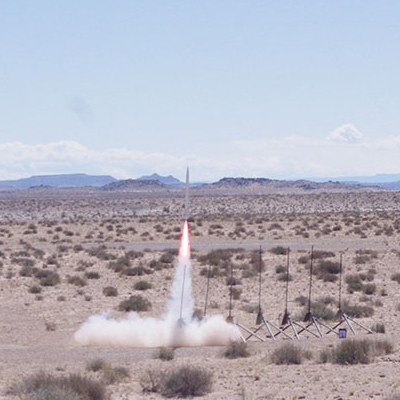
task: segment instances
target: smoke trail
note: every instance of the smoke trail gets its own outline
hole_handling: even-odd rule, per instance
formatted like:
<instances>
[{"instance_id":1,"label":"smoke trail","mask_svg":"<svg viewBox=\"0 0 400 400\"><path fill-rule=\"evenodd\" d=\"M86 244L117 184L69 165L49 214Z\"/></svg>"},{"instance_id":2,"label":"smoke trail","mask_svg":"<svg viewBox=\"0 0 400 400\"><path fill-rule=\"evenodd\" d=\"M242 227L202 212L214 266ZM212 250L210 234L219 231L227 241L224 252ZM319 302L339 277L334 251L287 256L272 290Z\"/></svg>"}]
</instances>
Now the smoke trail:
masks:
<instances>
[{"instance_id":1,"label":"smoke trail","mask_svg":"<svg viewBox=\"0 0 400 400\"><path fill-rule=\"evenodd\" d=\"M198 346L225 345L234 340L239 340L240 334L236 326L228 323L220 315L207 317L200 321L193 317L194 303L192 293L189 234L187 222L185 221L179 255L179 261L172 286L166 314L162 318L142 317L132 311L127 318L120 320L111 319L108 314L96 315L90 317L79 329L74 335L75 340L81 344L145 347L176 346Z\"/></svg>"}]
</instances>

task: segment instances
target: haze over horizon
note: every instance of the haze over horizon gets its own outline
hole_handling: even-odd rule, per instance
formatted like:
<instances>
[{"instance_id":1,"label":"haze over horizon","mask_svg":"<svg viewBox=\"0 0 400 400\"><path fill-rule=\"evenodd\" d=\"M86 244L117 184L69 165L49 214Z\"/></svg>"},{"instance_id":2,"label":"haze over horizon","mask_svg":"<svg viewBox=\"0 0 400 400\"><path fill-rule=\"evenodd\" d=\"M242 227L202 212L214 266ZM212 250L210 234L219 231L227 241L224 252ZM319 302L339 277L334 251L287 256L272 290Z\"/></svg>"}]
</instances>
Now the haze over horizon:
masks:
<instances>
[{"instance_id":1,"label":"haze over horizon","mask_svg":"<svg viewBox=\"0 0 400 400\"><path fill-rule=\"evenodd\" d=\"M394 0L381 3L360 1L310 2L283 1L278 3L261 1L203 2L121 1L112 4L103 0L80 3L54 3L46 0L33 3L18 1L1 3L0 10L1 79L0 89L0 180L24 178L29 176L64 173L82 173L113 176L118 179L135 178L155 172L184 180L186 166L190 165L192 181L214 181L227 176L261 177L283 179L368 176L380 173L400 173L400 45L400 3Z\"/></svg>"}]
</instances>

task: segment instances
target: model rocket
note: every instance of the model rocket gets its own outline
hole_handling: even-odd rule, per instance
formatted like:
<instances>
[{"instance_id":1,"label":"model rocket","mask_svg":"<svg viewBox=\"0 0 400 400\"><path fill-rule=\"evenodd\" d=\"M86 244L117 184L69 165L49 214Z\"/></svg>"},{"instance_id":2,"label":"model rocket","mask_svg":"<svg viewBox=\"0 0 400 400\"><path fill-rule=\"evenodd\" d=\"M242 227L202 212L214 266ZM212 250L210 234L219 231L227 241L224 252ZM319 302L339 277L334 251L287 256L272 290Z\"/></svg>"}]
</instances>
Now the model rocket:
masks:
<instances>
[{"instance_id":1,"label":"model rocket","mask_svg":"<svg viewBox=\"0 0 400 400\"><path fill-rule=\"evenodd\" d=\"M188 205L189 199L189 169L187 166L186 176L186 180L185 195L184 214L184 220L187 221L189 216L189 208L188 210L189 204Z\"/></svg>"},{"instance_id":2,"label":"model rocket","mask_svg":"<svg viewBox=\"0 0 400 400\"><path fill-rule=\"evenodd\" d=\"M184 296L185 288L185 283L187 268L189 262L190 254L190 246L188 225L189 209L188 211L189 191L189 168L187 168L186 175L185 199L184 208L184 223L182 233L181 245L180 250L180 256L183 260L184 264L183 269L183 273L181 294L180 317L177 322L177 326L182 328L185 324L182 313L183 309Z\"/></svg>"}]
</instances>

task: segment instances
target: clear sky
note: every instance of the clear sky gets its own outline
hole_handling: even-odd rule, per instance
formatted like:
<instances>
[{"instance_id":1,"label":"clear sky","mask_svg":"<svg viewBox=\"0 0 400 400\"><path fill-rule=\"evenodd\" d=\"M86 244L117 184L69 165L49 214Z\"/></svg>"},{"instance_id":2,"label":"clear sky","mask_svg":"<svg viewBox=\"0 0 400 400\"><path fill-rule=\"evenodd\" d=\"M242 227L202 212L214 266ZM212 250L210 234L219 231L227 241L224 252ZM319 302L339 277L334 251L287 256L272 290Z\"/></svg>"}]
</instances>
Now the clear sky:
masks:
<instances>
[{"instance_id":1,"label":"clear sky","mask_svg":"<svg viewBox=\"0 0 400 400\"><path fill-rule=\"evenodd\" d=\"M126 0L41 1L0 0L0 179L10 179L39 174L83 172L94 174L111 174L118 178L137 177L147 173L172 174L183 180L187 164L194 180L216 180L224 176L255 176L285 178L337 176L400 172L400 1L350 0L274 0L245 1L223 0L180 1Z\"/></svg>"}]
</instances>

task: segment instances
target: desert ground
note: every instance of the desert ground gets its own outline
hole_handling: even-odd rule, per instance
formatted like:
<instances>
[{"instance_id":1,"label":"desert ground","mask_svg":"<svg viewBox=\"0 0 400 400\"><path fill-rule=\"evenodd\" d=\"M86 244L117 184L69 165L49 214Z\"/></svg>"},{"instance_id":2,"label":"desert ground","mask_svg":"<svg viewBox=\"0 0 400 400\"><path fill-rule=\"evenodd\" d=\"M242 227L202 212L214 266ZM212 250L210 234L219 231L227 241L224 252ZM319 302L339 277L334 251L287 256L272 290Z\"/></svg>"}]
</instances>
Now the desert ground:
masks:
<instances>
[{"instance_id":1,"label":"desert ground","mask_svg":"<svg viewBox=\"0 0 400 400\"><path fill-rule=\"evenodd\" d=\"M204 311L208 272L212 271L206 314L229 316L230 290L229 283L233 283L232 315L235 321L251 330L255 330L258 307L258 274L260 245L262 252L262 308L265 319L280 326L285 307L287 247L290 266L288 308L292 317L300 323L306 311L309 286L310 251L314 247L312 300L314 313L328 326L335 325L334 315L338 312L339 275L338 270L340 254L343 262L342 302L355 321L375 331L370 335L355 325L355 339L388 342L394 347L388 354L373 354L365 364L343 365L330 360L322 363L321 354L354 337L348 328L348 340L323 330L323 339L303 331L299 340L290 340L280 335L273 341L264 327L259 331L262 341L254 337L246 344L250 357L229 359L224 356L225 346L176 348L171 362L157 358L159 349L106 346L82 346L75 341L73 335L89 316L106 312L116 319L125 318L127 313L119 309L120 303L133 295L140 295L150 302L151 308L141 315L162 316L165 310L176 265L181 234L183 197L177 192L166 196L144 193L121 193L117 195L81 190L76 192L41 189L0 195L0 399L26 398L10 389L25 378L39 371L61 376L76 372L105 382L109 399L162 399L162 393L143 392L149 371L170 371L189 364L212 373L212 389L203 399L393 399L400 394L400 193L383 191L298 193L247 195L197 193L190 198L190 233L192 252L193 295L198 316ZM276 350L291 342L304 354L301 364L278 365L273 361ZM98 358L114 367L125 367L128 375L108 382L102 372L88 371L88 363Z\"/></svg>"}]
</instances>

